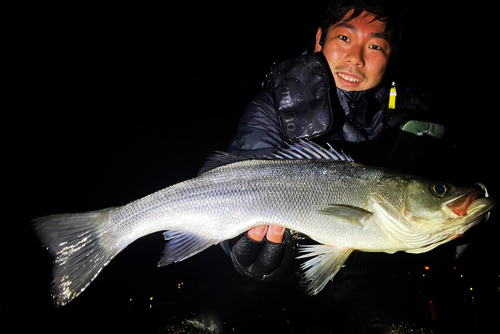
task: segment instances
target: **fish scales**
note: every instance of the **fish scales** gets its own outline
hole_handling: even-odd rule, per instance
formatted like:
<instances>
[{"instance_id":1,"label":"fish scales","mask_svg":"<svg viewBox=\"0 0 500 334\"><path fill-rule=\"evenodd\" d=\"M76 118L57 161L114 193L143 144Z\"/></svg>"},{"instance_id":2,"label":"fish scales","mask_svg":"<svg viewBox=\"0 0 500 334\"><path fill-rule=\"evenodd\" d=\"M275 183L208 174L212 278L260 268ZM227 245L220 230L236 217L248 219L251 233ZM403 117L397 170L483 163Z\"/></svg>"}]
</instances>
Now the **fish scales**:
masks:
<instances>
[{"instance_id":1,"label":"fish scales","mask_svg":"<svg viewBox=\"0 0 500 334\"><path fill-rule=\"evenodd\" d=\"M112 229L116 230L115 238L122 240L122 244L148 234L179 226L186 232L195 232L220 240L232 238L253 227L264 224L273 224L287 227L304 233L320 242L340 237L338 231L327 236L322 231L331 229L332 220L316 212L329 204L345 204L366 208L366 199L371 191L370 182L373 187L383 173L377 169L371 169L367 174L367 168L348 162L324 160L301 160L299 164L286 160L249 160L217 168L194 179L183 182L116 209L113 215ZM349 224L339 224L338 228L349 228ZM320 235L316 236L314 231L321 231Z\"/></svg>"}]
</instances>

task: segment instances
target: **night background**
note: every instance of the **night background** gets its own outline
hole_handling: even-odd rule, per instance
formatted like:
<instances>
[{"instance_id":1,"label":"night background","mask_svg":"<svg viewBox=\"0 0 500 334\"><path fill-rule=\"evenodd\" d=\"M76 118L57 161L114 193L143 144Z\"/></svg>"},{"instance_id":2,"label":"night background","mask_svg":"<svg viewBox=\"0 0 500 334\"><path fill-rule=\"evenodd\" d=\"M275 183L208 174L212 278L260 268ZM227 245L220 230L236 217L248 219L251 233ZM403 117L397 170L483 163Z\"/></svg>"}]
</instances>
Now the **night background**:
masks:
<instances>
[{"instance_id":1,"label":"night background","mask_svg":"<svg viewBox=\"0 0 500 334\"><path fill-rule=\"evenodd\" d=\"M83 3L29 9L29 14L19 16L15 24L3 29L9 62L3 101L16 116L3 122L9 164L16 172L6 174L8 219L4 221L0 315L3 325L12 332L63 333L259 333L336 333L336 313L322 308L323 297L310 297L299 287L295 277L270 283L253 282L238 274L220 247L213 247L186 261L161 268L156 266L165 244L161 233L141 238L120 253L79 297L63 308L53 309L50 296L51 260L30 229L31 219L48 214L87 211L122 205L173 184L194 177L208 155L214 150L225 150L236 133L238 121L248 103L260 90L260 85L271 63L300 55L312 40L329 1L294 3L279 1L228 4L186 2L167 5L92 6ZM490 102L495 90L489 80L495 76L488 67L491 57L485 49L489 28L486 24L470 38L463 37L473 19L482 9L440 7L425 5L411 9L414 19L407 32L394 79L411 84L428 93L434 110L446 120L450 149L434 164L447 167L446 180L462 184L485 183L492 197L499 198L500 186L494 165L498 150L496 110ZM500 253L497 240L500 233L498 209L493 211L489 221L480 223L457 241L421 255L402 254L386 255L382 261L396 273L407 275L401 284L411 286L418 292L414 302L429 307L428 319L435 333L473 333L496 327L500 308ZM455 245L468 241L472 244L456 262L451 255Z\"/></svg>"}]
</instances>

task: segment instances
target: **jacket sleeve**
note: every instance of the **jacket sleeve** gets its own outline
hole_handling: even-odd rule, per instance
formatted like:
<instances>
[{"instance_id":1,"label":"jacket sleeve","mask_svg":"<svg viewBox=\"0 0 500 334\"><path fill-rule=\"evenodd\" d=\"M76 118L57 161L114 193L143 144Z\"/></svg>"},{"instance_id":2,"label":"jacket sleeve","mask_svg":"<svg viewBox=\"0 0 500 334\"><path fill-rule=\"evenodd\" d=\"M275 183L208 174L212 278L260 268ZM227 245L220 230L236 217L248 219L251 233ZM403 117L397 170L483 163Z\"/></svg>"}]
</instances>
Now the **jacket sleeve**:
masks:
<instances>
[{"instance_id":1,"label":"jacket sleeve","mask_svg":"<svg viewBox=\"0 0 500 334\"><path fill-rule=\"evenodd\" d=\"M237 134L230 144L228 152L235 155L254 157L265 156L271 156L275 149L283 144L286 138L281 129L271 93L270 89L265 88L249 104L240 120Z\"/></svg>"}]
</instances>

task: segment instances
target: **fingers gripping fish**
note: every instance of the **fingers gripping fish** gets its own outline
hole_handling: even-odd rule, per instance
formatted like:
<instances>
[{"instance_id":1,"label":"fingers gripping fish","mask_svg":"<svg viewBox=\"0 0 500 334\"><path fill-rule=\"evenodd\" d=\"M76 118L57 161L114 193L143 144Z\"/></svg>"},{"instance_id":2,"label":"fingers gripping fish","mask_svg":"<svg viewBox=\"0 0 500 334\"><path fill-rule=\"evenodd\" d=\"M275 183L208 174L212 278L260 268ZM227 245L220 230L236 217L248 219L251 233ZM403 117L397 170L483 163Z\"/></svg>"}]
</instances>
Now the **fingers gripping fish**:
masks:
<instances>
[{"instance_id":1,"label":"fingers gripping fish","mask_svg":"<svg viewBox=\"0 0 500 334\"><path fill-rule=\"evenodd\" d=\"M353 250L392 253L399 251L414 253L426 252L460 235L483 219L496 203L491 197L482 197L486 189L461 187L355 163L344 153L321 147L311 142L301 141L281 150L271 159L250 159L219 152L209 158L198 177L178 183L126 205L86 213L53 215L34 219L34 230L54 259L52 292L56 306L65 305L79 295L118 253L137 239L152 233L163 231L167 244L158 266L163 266L186 259L224 240L232 238L258 225L279 225L305 234L320 244L303 246L301 258L311 258L303 264L309 293L316 294L334 277Z\"/></svg>"}]
</instances>

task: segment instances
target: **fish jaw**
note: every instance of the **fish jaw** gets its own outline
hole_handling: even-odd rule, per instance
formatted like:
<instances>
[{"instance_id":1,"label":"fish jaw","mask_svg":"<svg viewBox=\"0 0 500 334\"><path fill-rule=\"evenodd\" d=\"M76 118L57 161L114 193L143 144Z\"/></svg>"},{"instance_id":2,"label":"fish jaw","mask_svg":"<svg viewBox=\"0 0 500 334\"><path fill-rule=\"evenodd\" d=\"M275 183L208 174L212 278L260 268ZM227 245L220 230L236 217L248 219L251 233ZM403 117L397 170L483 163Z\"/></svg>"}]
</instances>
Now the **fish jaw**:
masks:
<instances>
[{"instance_id":1,"label":"fish jaw","mask_svg":"<svg viewBox=\"0 0 500 334\"><path fill-rule=\"evenodd\" d=\"M496 205L496 201L489 197L483 197L475 200L469 205L466 216L460 217L465 220L465 224L467 224L471 227L475 225L484 218L488 219L490 212Z\"/></svg>"},{"instance_id":2,"label":"fish jaw","mask_svg":"<svg viewBox=\"0 0 500 334\"><path fill-rule=\"evenodd\" d=\"M487 197L482 197L472 201L467 207L467 213L461 216L450 217L445 224L446 228L441 231L442 234L447 234L449 240L453 240L463 235L468 230L479 223L484 219L488 219L490 211L496 206L496 202L494 199ZM468 195L466 199L460 199L465 203L472 197L478 195L473 193Z\"/></svg>"},{"instance_id":3,"label":"fish jaw","mask_svg":"<svg viewBox=\"0 0 500 334\"><path fill-rule=\"evenodd\" d=\"M460 196L446 203L446 206L456 215L460 217L467 215L468 210L470 206L477 198L485 193L485 191L481 189L471 189L471 190Z\"/></svg>"}]
</instances>

